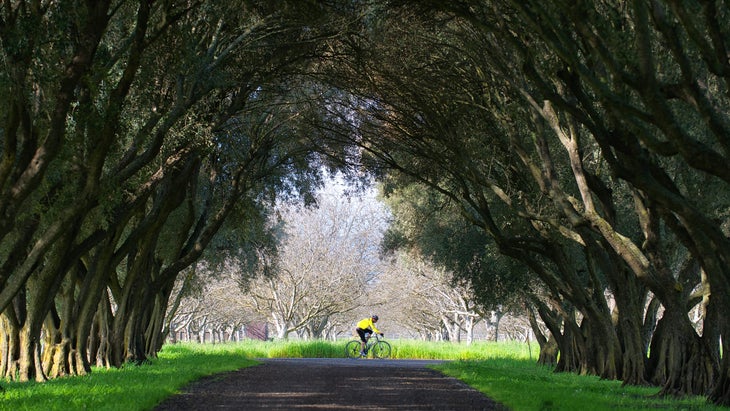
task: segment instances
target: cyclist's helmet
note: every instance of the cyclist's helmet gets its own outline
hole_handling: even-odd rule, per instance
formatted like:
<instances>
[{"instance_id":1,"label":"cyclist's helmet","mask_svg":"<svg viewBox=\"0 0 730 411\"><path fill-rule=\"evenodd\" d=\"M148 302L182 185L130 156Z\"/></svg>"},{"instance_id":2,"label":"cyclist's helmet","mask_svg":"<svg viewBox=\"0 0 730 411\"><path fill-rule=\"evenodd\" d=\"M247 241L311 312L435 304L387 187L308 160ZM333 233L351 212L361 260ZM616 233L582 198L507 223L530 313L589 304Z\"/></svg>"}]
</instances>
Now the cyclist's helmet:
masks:
<instances>
[{"instance_id":1,"label":"cyclist's helmet","mask_svg":"<svg viewBox=\"0 0 730 411\"><path fill-rule=\"evenodd\" d=\"M371 320L377 321L379 319L377 315L373 315L371 318L373 319Z\"/></svg>"}]
</instances>

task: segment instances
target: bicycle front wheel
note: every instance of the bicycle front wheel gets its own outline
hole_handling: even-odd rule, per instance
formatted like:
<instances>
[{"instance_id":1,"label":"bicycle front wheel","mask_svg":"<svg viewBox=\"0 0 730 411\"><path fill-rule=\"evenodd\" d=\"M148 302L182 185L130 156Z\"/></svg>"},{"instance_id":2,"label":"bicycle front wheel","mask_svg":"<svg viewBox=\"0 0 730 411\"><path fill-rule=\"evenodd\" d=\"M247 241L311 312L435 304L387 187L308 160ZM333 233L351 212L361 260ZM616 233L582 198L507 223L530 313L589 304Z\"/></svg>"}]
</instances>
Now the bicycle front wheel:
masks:
<instances>
[{"instance_id":1,"label":"bicycle front wheel","mask_svg":"<svg viewBox=\"0 0 730 411\"><path fill-rule=\"evenodd\" d=\"M348 358L358 358L360 357L361 345L360 341L356 340L352 340L347 343L345 347L345 356Z\"/></svg>"},{"instance_id":2,"label":"bicycle front wheel","mask_svg":"<svg viewBox=\"0 0 730 411\"><path fill-rule=\"evenodd\" d=\"M389 358L391 354L391 347L389 343L385 341L378 341L371 349L374 357L381 359Z\"/></svg>"}]
</instances>

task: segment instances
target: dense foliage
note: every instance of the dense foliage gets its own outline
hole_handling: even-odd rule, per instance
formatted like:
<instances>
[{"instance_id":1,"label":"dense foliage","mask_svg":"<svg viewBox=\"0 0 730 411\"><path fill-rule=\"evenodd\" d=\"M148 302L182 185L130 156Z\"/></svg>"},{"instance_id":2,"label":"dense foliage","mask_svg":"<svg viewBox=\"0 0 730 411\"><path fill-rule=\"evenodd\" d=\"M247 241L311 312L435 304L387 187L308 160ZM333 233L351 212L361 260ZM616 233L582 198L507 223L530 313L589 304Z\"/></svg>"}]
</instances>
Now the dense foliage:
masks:
<instances>
[{"instance_id":1,"label":"dense foliage","mask_svg":"<svg viewBox=\"0 0 730 411\"><path fill-rule=\"evenodd\" d=\"M545 350L541 361L557 361L557 370L594 374L630 384L660 384L667 394L708 394L716 403L730 403L730 361L727 357L730 325L721 311L730 296L728 220L728 83L727 6L719 2L614 2L582 3L466 0L446 3L394 1L388 10L378 9L378 24L360 40L346 44L354 59L332 68L334 83L355 97L327 99L323 105L333 108L325 132L333 151L353 145L359 148L357 161L397 188L395 195L413 198L405 188L413 184L435 191L459 206L461 215L488 235L498 251L530 270L535 280L523 288L523 302L534 319L540 318L550 330L539 338ZM421 251L432 247L419 237Z\"/></svg>"},{"instance_id":2,"label":"dense foliage","mask_svg":"<svg viewBox=\"0 0 730 411\"><path fill-rule=\"evenodd\" d=\"M660 384L665 394L704 394L717 404L730 405L730 319L722 310L730 305L730 140L730 8L722 1L544 2L529 0L388 1L184 2L59 1L11 1L0 12L2 118L0 155L0 375L23 380L89 372L92 363L114 366L156 355L165 336L164 319L175 280L216 242L224 250L227 238L242 245L264 236L264 205L280 194L308 193L322 165L351 167L353 177L365 169L386 185L393 202L420 204L425 215L447 211L460 219L436 217L416 231L393 232L391 239L460 272L476 290L504 289L484 301L502 299L527 310L542 346L541 362L556 362L557 370L579 372L639 385Z\"/></svg>"},{"instance_id":3,"label":"dense foliage","mask_svg":"<svg viewBox=\"0 0 730 411\"><path fill-rule=\"evenodd\" d=\"M261 237L264 205L280 193L306 192L315 185L317 168L312 166L312 150L290 120L297 116L290 78L321 54L320 40L335 35L325 7L309 2L281 3L273 9L267 1L203 2L93 1L21 1L6 4L0 12L3 70L0 76L3 115L0 172L0 376L22 380L88 373L92 364L114 366L155 356L163 343L166 311L175 279L200 258L219 232L246 226L238 234L219 237L214 245L225 248L225 238L253 242Z\"/></svg>"}]
</instances>

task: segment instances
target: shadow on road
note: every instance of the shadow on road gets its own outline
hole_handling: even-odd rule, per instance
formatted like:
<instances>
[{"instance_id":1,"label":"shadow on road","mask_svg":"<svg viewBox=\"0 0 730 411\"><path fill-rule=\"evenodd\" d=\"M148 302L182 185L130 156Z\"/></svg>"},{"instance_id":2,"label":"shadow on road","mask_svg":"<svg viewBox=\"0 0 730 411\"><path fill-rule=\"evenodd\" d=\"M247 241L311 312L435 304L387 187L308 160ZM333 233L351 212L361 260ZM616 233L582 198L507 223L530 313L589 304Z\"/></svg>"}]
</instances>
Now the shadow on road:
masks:
<instances>
[{"instance_id":1,"label":"shadow on road","mask_svg":"<svg viewBox=\"0 0 730 411\"><path fill-rule=\"evenodd\" d=\"M359 409L402 410L502 410L506 409L460 381L425 367L442 361L419 360L286 359L262 359L260 365L205 378L190 385L181 394L171 397L158 406L155 410L206 410L214 408L225 408L242 410L325 409L336 410Z\"/></svg>"}]
</instances>

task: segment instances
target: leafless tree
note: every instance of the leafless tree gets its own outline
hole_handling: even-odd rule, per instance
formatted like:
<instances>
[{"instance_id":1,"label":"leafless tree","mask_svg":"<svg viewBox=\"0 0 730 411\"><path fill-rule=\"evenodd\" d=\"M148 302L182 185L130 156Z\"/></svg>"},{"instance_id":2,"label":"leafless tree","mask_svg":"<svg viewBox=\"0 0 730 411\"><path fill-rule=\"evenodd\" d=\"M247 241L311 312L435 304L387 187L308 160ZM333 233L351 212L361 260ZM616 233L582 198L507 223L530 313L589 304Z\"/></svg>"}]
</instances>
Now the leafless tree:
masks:
<instances>
[{"instance_id":1,"label":"leafless tree","mask_svg":"<svg viewBox=\"0 0 730 411\"><path fill-rule=\"evenodd\" d=\"M221 264L214 266L209 266L204 263L198 264L194 279L180 278L172 294L180 297L170 302L168 326L169 330L169 340L174 342L179 340L207 342L239 341L245 334L245 328L252 323L256 323L266 320L247 309L243 301L243 294L240 289L237 271L239 263L236 259L230 258Z\"/></svg>"},{"instance_id":2,"label":"leafless tree","mask_svg":"<svg viewBox=\"0 0 730 411\"><path fill-rule=\"evenodd\" d=\"M371 197L344 196L342 186L321 192L317 199L317 207L286 206L281 208L280 217L285 225L275 276L262 276L248 283L246 299L251 310L267 315L279 338L288 338L293 331L305 338L320 338L337 334L342 327L351 322L351 313L366 303L368 292L373 286L382 266L378 253L380 240L386 225L386 215L381 205Z\"/></svg>"},{"instance_id":3,"label":"leafless tree","mask_svg":"<svg viewBox=\"0 0 730 411\"><path fill-rule=\"evenodd\" d=\"M435 266L423 258L399 252L391 265L381 278L380 287L387 296L389 312L393 317L394 321L403 324L421 337L427 339L446 339L460 343L463 333L466 343L472 343L474 334L474 326L483 320L483 316L467 283L454 283L452 273Z\"/></svg>"}]
</instances>

